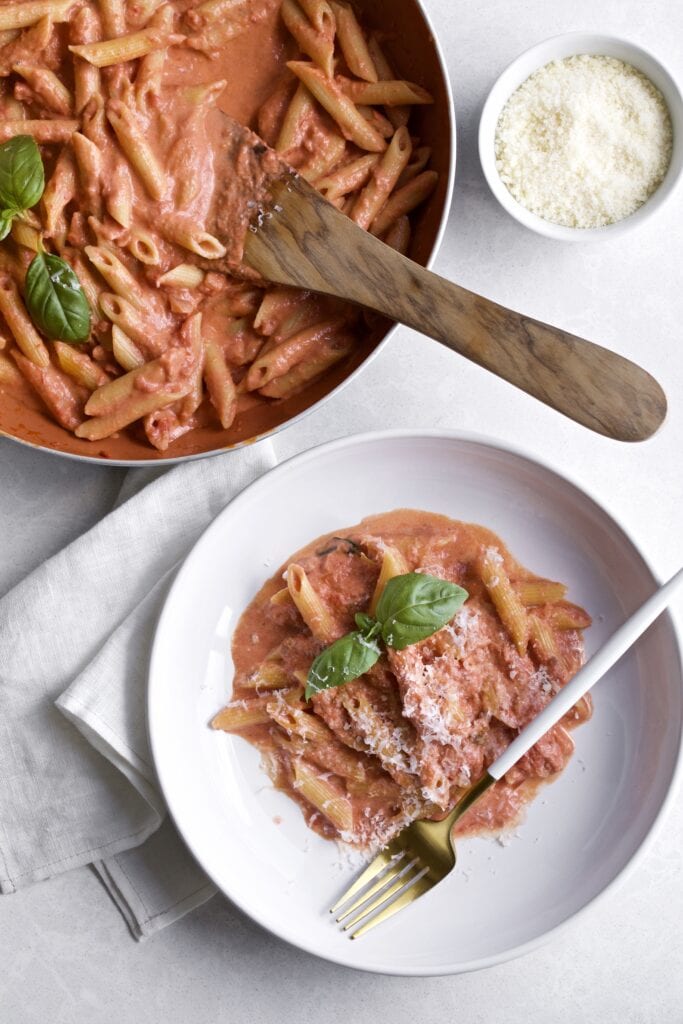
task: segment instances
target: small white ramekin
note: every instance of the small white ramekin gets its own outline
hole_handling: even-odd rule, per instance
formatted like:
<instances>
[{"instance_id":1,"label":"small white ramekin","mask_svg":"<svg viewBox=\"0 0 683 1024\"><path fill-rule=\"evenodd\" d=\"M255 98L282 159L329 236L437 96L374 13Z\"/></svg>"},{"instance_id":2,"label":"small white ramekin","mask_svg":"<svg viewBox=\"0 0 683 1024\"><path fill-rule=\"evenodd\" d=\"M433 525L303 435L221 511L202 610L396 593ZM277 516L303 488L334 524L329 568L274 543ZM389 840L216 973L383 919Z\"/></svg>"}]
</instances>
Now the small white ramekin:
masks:
<instances>
[{"instance_id":1,"label":"small white ramekin","mask_svg":"<svg viewBox=\"0 0 683 1024\"><path fill-rule=\"evenodd\" d=\"M568 241L594 241L610 239L638 225L657 211L673 192L683 172L683 101L679 88L671 75L655 57L635 44L610 36L579 32L574 32L553 37L527 50L505 69L491 89L481 114L479 129L479 155L485 177L493 193L505 210L527 227L547 237ZM646 202L631 215L609 226L583 229L554 224L531 212L514 198L499 176L495 156L495 133L501 112L511 94L534 72L553 60L566 58L578 54L592 54L617 58L641 71L660 90L670 112L673 135L673 145L670 165L662 183Z\"/></svg>"}]
</instances>

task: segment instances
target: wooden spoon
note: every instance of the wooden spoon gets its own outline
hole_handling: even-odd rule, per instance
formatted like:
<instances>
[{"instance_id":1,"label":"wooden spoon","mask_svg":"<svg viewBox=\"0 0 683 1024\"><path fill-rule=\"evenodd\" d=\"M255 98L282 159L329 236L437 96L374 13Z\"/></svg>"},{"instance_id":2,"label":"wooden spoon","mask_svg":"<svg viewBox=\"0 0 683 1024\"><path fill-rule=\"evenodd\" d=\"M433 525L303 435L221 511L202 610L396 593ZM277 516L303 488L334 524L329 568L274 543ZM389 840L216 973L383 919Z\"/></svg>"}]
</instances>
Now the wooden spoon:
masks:
<instances>
[{"instance_id":1,"label":"wooden spoon","mask_svg":"<svg viewBox=\"0 0 683 1024\"><path fill-rule=\"evenodd\" d=\"M581 424L605 436L624 441L639 441L650 437L663 422L667 409L666 396L657 381L637 364L602 347L494 303L440 277L394 251L343 215L299 176L286 169L279 157L252 133L223 116L227 142L225 151L230 161L222 178L225 209L234 211L239 196L259 194L244 245L244 261L270 282L299 287L357 303L426 334Z\"/></svg>"}]
</instances>

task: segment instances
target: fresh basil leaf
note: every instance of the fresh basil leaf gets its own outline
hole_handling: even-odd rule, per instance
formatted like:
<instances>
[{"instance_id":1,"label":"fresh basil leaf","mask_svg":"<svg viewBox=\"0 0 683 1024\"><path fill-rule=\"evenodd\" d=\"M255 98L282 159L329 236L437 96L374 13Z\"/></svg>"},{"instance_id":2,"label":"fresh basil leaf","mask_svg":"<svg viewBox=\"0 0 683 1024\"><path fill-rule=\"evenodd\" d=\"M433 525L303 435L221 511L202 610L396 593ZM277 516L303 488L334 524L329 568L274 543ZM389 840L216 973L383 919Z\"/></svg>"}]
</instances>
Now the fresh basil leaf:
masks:
<instances>
[{"instance_id":1,"label":"fresh basil leaf","mask_svg":"<svg viewBox=\"0 0 683 1024\"><path fill-rule=\"evenodd\" d=\"M78 278L67 262L55 255L44 252L37 254L32 261L26 274L25 289L26 305L35 324L48 338L72 342L84 342L90 334L90 310Z\"/></svg>"},{"instance_id":2,"label":"fresh basil leaf","mask_svg":"<svg viewBox=\"0 0 683 1024\"><path fill-rule=\"evenodd\" d=\"M8 209L0 211L0 241L5 239L10 232L13 219L17 212L17 211Z\"/></svg>"},{"instance_id":3,"label":"fresh basil leaf","mask_svg":"<svg viewBox=\"0 0 683 1024\"><path fill-rule=\"evenodd\" d=\"M316 693L329 688L336 687L360 677L376 663L380 656L380 648L377 640L368 640L357 630L344 636L322 651L313 662L308 674L305 696L307 700Z\"/></svg>"},{"instance_id":4,"label":"fresh basil leaf","mask_svg":"<svg viewBox=\"0 0 683 1024\"><path fill-rule=\"evenodd\" d=\"M17 135L0 146L0 204L7 209L22 211L33 207L40 199L43 193L45 184L43 164L38 146L31 135Z\"/></svg>"},{"instance_id":5,"label":"fresh basil leaf","mask_svg":"<svg viewBox=\"0 0 683 1024\"><path fill-rule=\"evenodd\" d=\"M382 636L387 646L399 650L425 639L446 625L469 596L466 590L453 583L423 573L409 573L390 579L386 584L379 601L376 611L377 618L382 625Z\"/></svg>"},{"instance_id":6,"label":"fresh basil leaf","mask_svg":"<svg viewBox=\"0 0 683 1024\"><path fill-rule=\"evenodd\" d=\"M381 624L375 619L365 613L360 612L355 615L355 621L358 628L361 633L366 640L370 640L377 636L381 633Z\"/></svg>"}]
</instances>

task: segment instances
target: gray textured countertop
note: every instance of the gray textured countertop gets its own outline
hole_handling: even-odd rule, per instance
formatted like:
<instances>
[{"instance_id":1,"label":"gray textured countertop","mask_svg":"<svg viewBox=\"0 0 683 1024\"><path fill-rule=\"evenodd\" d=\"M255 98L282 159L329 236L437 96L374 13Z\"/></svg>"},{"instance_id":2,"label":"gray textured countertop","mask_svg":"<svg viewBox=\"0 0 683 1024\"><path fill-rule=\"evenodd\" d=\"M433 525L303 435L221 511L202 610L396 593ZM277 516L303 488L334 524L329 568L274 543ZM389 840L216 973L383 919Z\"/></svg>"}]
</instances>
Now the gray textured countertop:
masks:
<instances>
[{"instance_id":1,"label":"gray textured countertop","mask_svg":"<svg viewBox=\"0 0 683 1024\"><path fill-rule=\"evenodd\" d=\"M476 153L477 118L487 90L501 69L524 48L554 33L583 28L623 35L649 48L679 75L683 74L683 6L668 0L575 0L571 3L493 0L481 4L425 0L443 42L454 86L459 122L459 160L454 206L437 269L465 286L603 343L645 364L665 384L672 406L666 426L651 442L630 448L591 435L411 331L403 330L354 385L277 440L283 456L337 435L387 426L456 427L511 440L561 469L594 494L630 531L662 578L683 563L683 472L683 358L681 354L683 226L680 191L667 210L633 234L610 244L571 246L544 240L524 230L499 209L483 182ZM321 962L270 937L220 897L144 944L136 944L95 876L85 868L0 900L0 1019L8 1024L129 1024L205 1024L210 1021L298 1022L440 1021L574 1024L598 1018L606 1024L678 1024L683 1018L683 866L683 816L680 794L647 857L618 889L548 946L519 960L469 976L433 980L395 979L357 974ZM0 440L0 592L100 517L114 499L124 473L110 468L81 466Z\"/></svg>"}]
</instances>

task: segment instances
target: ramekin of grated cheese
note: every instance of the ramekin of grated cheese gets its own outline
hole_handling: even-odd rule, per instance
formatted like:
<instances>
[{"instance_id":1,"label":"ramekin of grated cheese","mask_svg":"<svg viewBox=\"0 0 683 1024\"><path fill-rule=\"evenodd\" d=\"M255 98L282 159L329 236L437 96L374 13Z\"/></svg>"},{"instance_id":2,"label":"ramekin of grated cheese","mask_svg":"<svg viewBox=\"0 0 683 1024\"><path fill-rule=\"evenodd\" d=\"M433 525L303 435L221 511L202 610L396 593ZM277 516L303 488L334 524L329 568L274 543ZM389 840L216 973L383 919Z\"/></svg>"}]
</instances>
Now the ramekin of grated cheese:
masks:
<instances>
[{"instance_id":1,"label":"ramekin of grated cheese","mask_svg":"<svg viewBox=\"0 0 683 1024\"><path fill-rule=\"evenodd\" d=\"M482 111L479 130L479 155L487 182L501 205L522 224L550 238L575 241L592 241L612 238L637 225L657 210L673 191L683 171L683 99L670 73L650 53L631 43L613 37L583 33L570 33L549 39L526 51L505 70L493 86Z\"/></svg>"}]
</instances>

